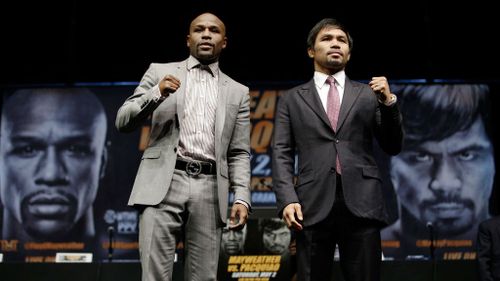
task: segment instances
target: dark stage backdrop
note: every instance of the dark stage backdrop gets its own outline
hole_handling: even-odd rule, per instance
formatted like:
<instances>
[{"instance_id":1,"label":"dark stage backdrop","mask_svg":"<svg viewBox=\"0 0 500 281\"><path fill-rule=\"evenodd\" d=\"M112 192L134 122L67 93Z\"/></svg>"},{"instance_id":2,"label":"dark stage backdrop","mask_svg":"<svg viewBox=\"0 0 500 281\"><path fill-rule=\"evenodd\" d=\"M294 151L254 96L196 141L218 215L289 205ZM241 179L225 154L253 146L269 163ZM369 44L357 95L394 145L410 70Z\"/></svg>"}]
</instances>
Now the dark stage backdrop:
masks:
<instances>
[{"instance_id":1,"label":"dark stage backdrop","mask_svg":"<svg viewBox=\"0 0 500 281\"><path fill-rule=\"evenodd\" d=\"M441 141L439 135L443 129L432 130L427 137L431 140L426 146L418 146L425 142L415 143L410 153L397 161L379 153L380 176L387 201L390 224L383 232L383 243L384 259L405 260L426 259L430 258L430 237L434 240L436 258L440 260L464 260L476 258L475 250L476 218L485 219L489 214L478 215L483 208L491 214L497 213L496 191L494 181L495 173L493 145L499 142L493 125L499 120L498 113L490 112L491 121L472 132L460 135L448 134L452 141ZM4 262L18 261L33 262L53 262L56 252L92 252L94 261L104 261L108 259L110 229L113 229L113 260L118 261L138 261L137 226L138 212L126 205L137 168L148 139L149 124L145 122L139 130L129 134L118 133L114 125L117 110L123 102L134 90L136 83L122 84L112 83L96 85L76 85L68 90L85 88L94 93L103 105L107 119L106 147L107 159L103 176L99 181L98 190L92 205L95 236L80 238L75 231L73 236L58 240L53 237L37 237L28 239L22 234L26 224L9 223L16 220L5 215L21 208L15 206L7 213L6 204L28 204L17 198L5 198L6 194L22 194L22 192L5 192L10 188L23 188L9 182L5 172L10 162L4 161L0 168L2 213L0 219L2 231L0 250L4 257ZM271 143L276 104L285 90L295 85L251 85L251 108L252 128L251 139L252 159L252 203L256 211L249 221L247 237L244 244L245 251L222 258L220 280L236 280L240 278L264 278L258 280L275 280L293 273L293 256L288 248L280 254L266 254L262 241L261 220L277 216L271 178ZM417 110L422 107L430 107L430 103L406 97L420 91L429 96L433 86L447 86L445 91L458 91L463 97L472 95L471 91L483 91L487 99L486 105L498 104L498 97L494 94L498 88L496 84L469 84L447 83L420 84L413 82L398 82L390 86L398 96L398 102L405 102L405 110L414 114L423 114L419 120L425 120L427 128L461 127L451 121L444 125L437 119L428 118L432 113ZM439 177L445 187L454 191L443 191L439 196L430 192L432 177ZM3 89L2 106L5 113L8 97L20 88L12 87ZM469 186L461 185L461 172L470 178L481 177L477 182L468 182ZM20 150L31 154L39 144L21 146ZM408 219L408 225L418 225L419 218L425 220L423 228L405 226L404 220ZM483 135L483 126L494 130L490 135ZM61 89L44 85L34 89ZM13 227L19 233L17 238L11 235ZM182 260L182 244L179 244L179 259ZM433 222L433 229L426 227L426 222ZM5 135L3 130L2 145L5 149ZM284 240L293 241L292 233ZM410 182L417 175L417 183ZM491 142L491 151L485 148ZM399 180L396 172L403 173ZM38 108L37 112L44 112L44 108ZM403 201L407 203L404 207L399 207ZM465 170L469 165L475 168ZM444 196L444 192L454 195ZM404 172L411 173L404 177Z\"/></svg>"}]
</instances>

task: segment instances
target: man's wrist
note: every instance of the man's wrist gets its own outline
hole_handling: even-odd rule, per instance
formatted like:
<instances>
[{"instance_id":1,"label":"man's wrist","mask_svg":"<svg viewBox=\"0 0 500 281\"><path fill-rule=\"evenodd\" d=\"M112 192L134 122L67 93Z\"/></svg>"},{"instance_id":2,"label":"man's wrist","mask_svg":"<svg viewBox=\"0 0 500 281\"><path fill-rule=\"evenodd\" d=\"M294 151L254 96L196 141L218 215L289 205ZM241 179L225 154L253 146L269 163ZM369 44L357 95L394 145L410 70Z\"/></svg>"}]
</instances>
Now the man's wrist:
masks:
<instances>
[{"instance_id":1,"label":"man's wrist","mask_svg":"<svg viewBox=\"0 0 500 281\"><path fill-rule=\"evenodd\" d=\"M248 210L249 210L249 206L248 203L242 200L238 200L240 199L236 200L235 200L234 204L240 204L244 205L247 209Z\"/></svg>"},{"instance_id":2,"label":"man's wrist","mask_svg":"<svg viewBox=\"0 0 500 281\"><path fill-rule=\"evenodd\" d=\"M153 91L153 98L154 102L158 102L162 101L167 97L163 95L162 96L159 86Z\"/></svg>"},{"instance_id":3,"label":"man's wrist","mask_svg":"<svg viewBox=\"0 0 500 281\"><path fill-rule=\"evenodd\" d=\"M383 101L379 99L379 103L381 103L385 105L386 106L391 106L397 102L397 96L393 94L390 94L388 98L387 98Z\"/></svg>"}]
</instances>

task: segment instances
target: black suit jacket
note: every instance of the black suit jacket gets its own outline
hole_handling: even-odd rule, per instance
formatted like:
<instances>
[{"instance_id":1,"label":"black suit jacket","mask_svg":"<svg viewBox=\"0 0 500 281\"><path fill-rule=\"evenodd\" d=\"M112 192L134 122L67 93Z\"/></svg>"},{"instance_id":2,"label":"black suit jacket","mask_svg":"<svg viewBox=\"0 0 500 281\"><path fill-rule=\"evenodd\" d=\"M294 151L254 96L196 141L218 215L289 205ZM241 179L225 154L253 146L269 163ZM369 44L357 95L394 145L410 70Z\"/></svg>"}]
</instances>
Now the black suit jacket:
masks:
<instances>
[{"instance_id":1,"label":"black suit jacket","mask_svg":"<svg viewBox=\"0 0 500 281\"><path fill-rule=\"evenodd\" d=\"M380 174L373 155L373 143L375 138L386 153L394 155L400 152L402 146L403 132L400 112L397 105L386 106L379 103L375 94L368 85L349 80L346 76L345 89L336 133L331 127L328 118L319 98L313 79L284 93L278 102L273 139L273 189L276 194L278 211L280 216L284 207L291 203L300 202L304 216L303 226L313 225L327 217L334 203L336 186L335 159L338 153L341 164L343 189L346 205L352 213L359 217L374 219L386 224L388 220L383 194ZM295 152L298 154L298 179L295 185L293 181Z\"/></svg>"},{"instance_id":2,"label":"black suit jacket","mask_svg":"<svg viewBox=\"0 0 500 281\"><path fill-rule=\"evenodd\" d=\"M500 280L500 216L498 216L481 222L478 228L477 240L478 254L478 266L480 278L481 281L487 281Z\"/></svg>"}]
</instances>

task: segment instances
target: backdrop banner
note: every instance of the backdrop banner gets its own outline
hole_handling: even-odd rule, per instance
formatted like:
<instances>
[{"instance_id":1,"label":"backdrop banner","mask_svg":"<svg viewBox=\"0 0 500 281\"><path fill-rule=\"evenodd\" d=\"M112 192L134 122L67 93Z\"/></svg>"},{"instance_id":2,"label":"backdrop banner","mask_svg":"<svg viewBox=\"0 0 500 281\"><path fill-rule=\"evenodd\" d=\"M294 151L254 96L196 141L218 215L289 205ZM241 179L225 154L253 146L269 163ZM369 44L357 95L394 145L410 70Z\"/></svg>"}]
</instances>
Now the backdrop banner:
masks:
<instances>
[{"instance_id":1,"label":"backdrop banner","mask_svg":"<svg viewBox=\"0 0 500 281\"><path fill-rule=\"evenodd\" d=\"M117 111L127 97L131 95L136 85L118 85L113 84L70 87L12 87L3 89L0 140L0 226L1 230L0 247L4 262L53 262L57 252L93 253L93 261L138 262L138 211L126 205L138 166L148 141L150 127L148 121L138 130L127 134L119 133L114 126ZM402 110L405 133L404 150L398 155L390 158L374 146L390 224L382 230L383 260L424 260L433 257L440 260L458 260L475 259L477 225L497 209L495 182L496 137L491 126L498 120L498 114L488 107L499 99L490 93L496 87L489 84L431 84L393 83L390 88L398 96L398 105ZM289 280L295 271L293 235L277 218L276 199L272 191L271 146L276 103L291 85L277 89L265 86L251 87L251 124L252 205L259 210L269 210L262 216L258 211L250 219L244 233L224 232L219 269L219 280ZM178 250L178 261L182 264L182 242Z\"/></svg>"}]
</instances>

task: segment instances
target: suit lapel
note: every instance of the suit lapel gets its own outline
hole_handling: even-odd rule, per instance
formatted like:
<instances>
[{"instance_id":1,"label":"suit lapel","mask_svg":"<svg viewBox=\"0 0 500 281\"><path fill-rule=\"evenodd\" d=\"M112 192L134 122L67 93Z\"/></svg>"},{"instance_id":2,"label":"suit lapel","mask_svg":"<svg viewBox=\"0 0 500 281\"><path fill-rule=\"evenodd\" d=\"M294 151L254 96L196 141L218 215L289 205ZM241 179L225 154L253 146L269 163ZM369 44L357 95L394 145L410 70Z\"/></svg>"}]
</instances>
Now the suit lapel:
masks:
<instances>
[{"instance_id":1,"label":"suit lapel","mask_svg":"<svg viewBox=\"0 0 500 281\"><path fill-rule=\"evenodd\" d=\"M185 102L184 104L187 81L187 60L185 60L177 65L176 72L174 75L181 81L179 89L176 92L176 99L177 113L179 121L184 119L184 108ZM162 76L161 79L163 78Z\"/></svg>"},{"instance_id":2,"label":"suit lapel","mask_svg":"<svg viewBox=\"0 0 500 281\"><path fill-rule=\"evenodd\" d=\"M340 110L337 128L337 132L338 131L340 130L348 115L353 105L357 99L359 97L360 93L359 87L355 87L347 77L346 76L345 85L345 86L343 98Z\"/></svg>"},{"instance_id":3,"label":"suit lapel","mask_svg":"<svg viewBox=\"0 0 500 281\"><path fill-rule=\"evenodd\" d=\"M313 112L317 114L320 119L330 127L331 127L328 117L322 104L316 89L313 78L309 83L303 85L299 90L299 94L304 100L307 105L312 108Z\"/></svg>"},{"instance_id":4,"label":"suit lapel","mask_svg":"<svg viewBox=\"0 0 500 281\"><path fill-rule=\"evenodd\" d=\"M219 81L218 85L219 89L218 92L216 113L215 128L215 149L216 155L220 155L218 151L221 144L221 140L222 132L224 125L226 112L227 100L228 102L227 96L229 91L228 82L226 75L219 70Z\"/></svg>"}]
</instances>

